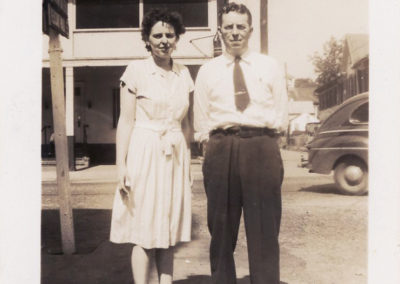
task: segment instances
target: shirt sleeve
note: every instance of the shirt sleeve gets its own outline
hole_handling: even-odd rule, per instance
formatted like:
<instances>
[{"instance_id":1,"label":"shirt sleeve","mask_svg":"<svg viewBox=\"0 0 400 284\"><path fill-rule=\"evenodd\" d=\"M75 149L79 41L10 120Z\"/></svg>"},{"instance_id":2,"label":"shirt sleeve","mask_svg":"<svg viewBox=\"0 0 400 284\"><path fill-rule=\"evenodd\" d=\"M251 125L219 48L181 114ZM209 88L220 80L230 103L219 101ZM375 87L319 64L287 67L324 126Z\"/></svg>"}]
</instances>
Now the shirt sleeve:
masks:
<instances>
[{"instance_id":1,"label":"shirt sleeve","mask_svg":"<svg viewBox=\"0 0 400 284\"><path fill-rule=\"evenodd\" d=\"M188 86L189 90L188 91L189 93L194 91L194 83L189 71L186 66L185 69L185 73Z\"/></svg>"},{"instance_id":2,"label":"shirt sleeve","mask_svg":"<svg viewBox=\"0 0 400 284\"><path fill-rule=\"evenodd\" d=\"M126 85L130 93L135 94L137 93L137 86L136 82L137 78L137 73L135 73L136 68L133 63L130 63L126 68L124 73L123 74L120 79L121 85L121 86L125 86Z\"/></svg>"},{"instance_id":3,"label":"shirt sleeve","mask_svg":"<svg viewBox=\"0 0 400 284\"><path fill-rule=\"evenodd\" d=\"M206 74L206 70L202 66L199 71L196 80L194 90L194 103L193 107L194 117L194 132L195 130L194 137L195 141L202 142L208 140L209 136L209 115L208 92Z\"/></svg>"},{"instance_id":4,"label":"shirt sleeve","mask_svg":"<svg viewBox=\"0 0 400 284\"><path fill-rule=\"evenodd\" d=\"M276 110L275 128L279 131L286 131L288 124L288 98L287 91L285 74L284 69L281 65L276 62L276 73L274 77L273 86L273 95L275 103Z\"/></svg>"}]
</instances>

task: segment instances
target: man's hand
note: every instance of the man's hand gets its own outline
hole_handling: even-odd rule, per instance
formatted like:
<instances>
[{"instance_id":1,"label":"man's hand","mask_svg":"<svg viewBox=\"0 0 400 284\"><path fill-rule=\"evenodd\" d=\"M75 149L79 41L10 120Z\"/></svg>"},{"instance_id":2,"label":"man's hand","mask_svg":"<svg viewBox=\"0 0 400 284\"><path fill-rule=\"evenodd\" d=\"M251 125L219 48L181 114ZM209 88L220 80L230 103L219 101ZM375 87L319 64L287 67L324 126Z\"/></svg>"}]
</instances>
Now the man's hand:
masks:
<instances>
[{"instance_id":1,"label":"man's hand","mask_svg":"<svg viewBox=\"0 0 400 284\"><path fill-rule=\"evenodd\" d=\"M201 143L201 147L203 159L205 157L207 145L208 143L208 138L207 140L203 140Z\"/></svg>"}]
</instances>

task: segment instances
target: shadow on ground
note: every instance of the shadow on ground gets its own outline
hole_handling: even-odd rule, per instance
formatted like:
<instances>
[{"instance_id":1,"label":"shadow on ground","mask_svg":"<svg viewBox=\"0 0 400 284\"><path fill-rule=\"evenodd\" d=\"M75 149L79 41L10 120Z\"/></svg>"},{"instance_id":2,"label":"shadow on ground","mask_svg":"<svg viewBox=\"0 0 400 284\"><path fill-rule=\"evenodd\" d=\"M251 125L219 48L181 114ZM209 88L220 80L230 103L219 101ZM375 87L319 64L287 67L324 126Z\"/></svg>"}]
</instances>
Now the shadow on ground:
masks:
<instances>
[{"instance_id":1,"label":"shadow on ground","mask_svg":"<svg viewBox=\"0 0 400 284\"><path fill-rule=\"evenodd\" d=\"M109 242L109 238L111 221L111 210L81 209L73 209L76 253L72 255L62 255L62 249L60 219L59 210L42 210L41 237L42 244L41 257L41 284L132 284L132 276L130 262L132 248L132 244L114 244ZM197 232L199 228L198 216L193 216L193 232ZM177 250L184 249L186 244L181 244L177 245Z\"/></svg>"},{"instance_id":2,"label":"shadow on ground","mask_svg":"<svg viewBox=\"0 0 400 284\"><path fill-rule=\"evenodd\" d=\"M73 209L73 219L74 223L75 239L77 254L86 254L93 251L104 241L109 239L111 216L111 210L79 209ZM59 210L42 210L42 219L41 231L42 247L47 253L54 254L61 251L61 234Z\"/></svg>"},{"instance_id":3,"label":"shadow on ground","mask_svg":"<svg viewBox=\"0 0 400 284\"><path fill-rule=\"evenodd\" d=\"M333 184L327 184L308 186L310 187L304 187L299 190L301 192L309 192L325 194L336 194L343 195L337 188L335 184L331 183Z\"/></svg>"},{"instance_id":4,"label":"shadow on ground","mask_svg":"<svg viewBox=\"0 0 400 284\"><path fill-rule=\"evenodd\" d=\"M41 264L41 284L132 284L132 275L130 261L132 246L131 244L114 244L108 241L109 237L111 217L111 210L77 209L73 211L76 248L76 253L72 255L63 255L61 252L61 242L60 215L58 210L42 210L42 241ZM187 279L177 280L172 283L176 284L206 284L211 283L211 277L207 275L190 275ZM237 284L250 284L250 278L248 276L238 279ZM193 231L196 232L199 230L198 218L194 215ZM185 244L177 245L177 249L185 249ZM289 284L284 282L280 282L280 284Z\"/></svg>"},{"instance_id":5,"label":"shadow on ground","mask_svg":"<svg viewBox=\"0 0 400 284\"><path fill-rule=\"evenodd\" d=\"M102 242L110 240L109 239L111 220L111 210L87 209L74 209L73 212L74 225L76 249L76 254L87 254L93 252ZM42 210L41 227L42 253L55 254L60 254L62 245L61 238L60 217L59 210ZM200 223L200 217L193 213L192 220L192 240L198 239L198 234ZM177 245L177 249L187 246L187 244L183 243Z\"/></svg>"},{"instance_id":6,"label":"shadow on ground","mask_svg":"<svg viewBox=\"0 0 400 284\"><path fill-rule=\"evenodd\" d=\"M128 244L117 245L108 241L109 237L111 216L111 210L99 210L84 209L80 210L73 210L74 222L76 253L72 255L62 255L61 242L60 217L58 210L42 210L42 234L41 271L41 284L123 284L131 284L132 277L130 263L130 257L132 245Z\"/></svg>"}]
</instances>

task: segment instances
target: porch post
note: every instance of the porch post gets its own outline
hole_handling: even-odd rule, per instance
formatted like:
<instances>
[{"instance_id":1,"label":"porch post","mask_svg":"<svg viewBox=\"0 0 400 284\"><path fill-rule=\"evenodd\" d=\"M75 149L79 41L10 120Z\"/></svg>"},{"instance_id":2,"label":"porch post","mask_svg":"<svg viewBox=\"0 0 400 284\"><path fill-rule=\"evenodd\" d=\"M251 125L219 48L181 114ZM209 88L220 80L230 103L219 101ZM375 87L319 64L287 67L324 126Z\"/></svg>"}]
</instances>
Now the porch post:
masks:
<instances>
[{"instance_id":1,"label":"porch post","mask_svg":"<svg viewBox=\"0 0 400 284\"><path fill-rule=\"evenodd\" d=\"M74 146L75 142L74 135L74 84L73 67L66 67L66 79L65 77L66 85L66 132L68 144L69 166L69 170L74 171L75 169L75 155Z\"/></svg>"}]
</instances>

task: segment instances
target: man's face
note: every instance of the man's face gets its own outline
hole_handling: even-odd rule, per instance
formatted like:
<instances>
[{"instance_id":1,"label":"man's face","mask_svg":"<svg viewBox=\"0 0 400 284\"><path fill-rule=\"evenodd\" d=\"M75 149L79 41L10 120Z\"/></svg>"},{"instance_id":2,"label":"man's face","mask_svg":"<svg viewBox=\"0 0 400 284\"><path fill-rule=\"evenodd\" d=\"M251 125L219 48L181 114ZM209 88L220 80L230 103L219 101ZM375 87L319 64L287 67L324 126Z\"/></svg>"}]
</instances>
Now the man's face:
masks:
<instances>
[{"instance_id":1,"label":"man's face","mask_svg":"<svg viewBox=\"0 0 400 284\"><path fill-rule=\"evenodd\" d=\"M247 50L248 46L248 42L252 32L253 28L249 25L248 20L248 15L235 12L230 12L227 14L222 14L222 21L220 29L219 29L226 48L226 51L230 54L234 56L240 56Z\"/></svg>"}]
</instances>

